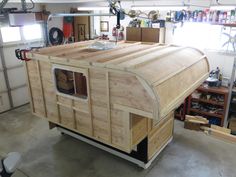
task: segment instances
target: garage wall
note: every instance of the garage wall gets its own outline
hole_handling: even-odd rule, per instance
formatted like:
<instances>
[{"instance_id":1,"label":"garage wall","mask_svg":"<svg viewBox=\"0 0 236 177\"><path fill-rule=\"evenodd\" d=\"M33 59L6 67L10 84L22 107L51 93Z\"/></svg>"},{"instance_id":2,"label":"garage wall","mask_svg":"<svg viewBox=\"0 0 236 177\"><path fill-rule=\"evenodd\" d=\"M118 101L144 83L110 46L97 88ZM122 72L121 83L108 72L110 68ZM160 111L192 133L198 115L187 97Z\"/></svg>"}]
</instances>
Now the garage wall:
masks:
<instances>
[{"instance_id":1,"label":"garage wall","mask_svg":"<svg viewBox=\"0 0 236 177\"><path fill-rule=\"evenodd\" d=\"M24 49L35 46L39 46L43 45L43 38L36 40L28 40L24 39L23 34L22 27L20 30L21 40L15 42L11 42L3 43L1 36L1 31L0 34L0 47L1 51L0 60L0 112L6 111L12 108L20 106L29 102L28 90L26 84L27 83L26 78L26 74L24 69L23 62L19 60L15 57L15 49L19 48L20 49ZM60 13L69 12L72 5L68 4L47 4L46 8L53 13ZM55 26L61 28L62 28L62 18L57 19L55 18L49 23L49 27ZM8 3L6 7L8 8L15 7L20 9L21 5L18 3ZM40 11L40 4L36 4L34 11ZM5 23L1 24L0 28L4 26L9 26ZM75 3L74 5L76 8L77 6ZM2 60L5 64L3 66Z\"/></svg>"},{"instance_id":2,"label":"garage wall","mask_svg":"<svg viewBox=\"0 0 236 177\"><path fill-rule=\"evenodd\" d=\"M0 45L1 49L1 54L0 77L0 112L2 112L10 109L16 107L23 105L29 102L29 96L27 86L26 75L24 67L24 62L20 60L17 59L15 55L15 49L25 49L31 47L37 46L37 47L42 45L43 43L43 38L40 38L36 40L26 40L24 37L22 28L21 27L19 31L20 31L18 36L21 36L21 38L22 39L9 42L5 42L1 39ZM0 30L0 37L4 37L3 31ZM8 27L7 30L9 30Z\"/></svg>"},{"instance_id":3,"label":"garage wall","mask_svg":"<svg viewBox=\"0 0 236 177\"><path fill-rule=\"evenodd\" d=\"M68 4L59 4L49 3L51 4L46 4L46 9L52 13L68 13L70 12L70 8L74 5ZM63 18L52 18L49 22L48 27L49 25L49 29L53 27L56 27L62 29L63 25Z\"/></svg>"}]
</instances>

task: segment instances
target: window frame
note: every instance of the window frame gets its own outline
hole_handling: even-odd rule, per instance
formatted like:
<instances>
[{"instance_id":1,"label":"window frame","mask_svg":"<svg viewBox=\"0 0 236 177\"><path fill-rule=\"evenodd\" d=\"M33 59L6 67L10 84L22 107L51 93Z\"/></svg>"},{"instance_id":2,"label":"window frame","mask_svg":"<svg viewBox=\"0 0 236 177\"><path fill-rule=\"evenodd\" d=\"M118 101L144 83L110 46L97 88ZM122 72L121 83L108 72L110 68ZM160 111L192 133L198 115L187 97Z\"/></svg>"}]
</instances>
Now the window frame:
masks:
<instances>
[{"instance_id":1,"label":"window frame","mask_svg":"<svg viewBox=\"0 0 236 177\"><path fill-rule=\"evenodd\" d=\"M77 68L69 66L60 65L56 64L53 64L52 68L52 72L53 82L54 88L56 92L56 95L65 97L70 98L74 100L77 100L87 102L90 96L89 93L90 95L89 88L89 83L88 85L89 81L88 74L88 69L82 68ZM87 98L83 98L75 96L60 92L57 87L57 82L55 72L56 68L57 69L65 70L78 73L82 73L85 76L86 80L87 94Z\"/></svg>"}]
</instances>

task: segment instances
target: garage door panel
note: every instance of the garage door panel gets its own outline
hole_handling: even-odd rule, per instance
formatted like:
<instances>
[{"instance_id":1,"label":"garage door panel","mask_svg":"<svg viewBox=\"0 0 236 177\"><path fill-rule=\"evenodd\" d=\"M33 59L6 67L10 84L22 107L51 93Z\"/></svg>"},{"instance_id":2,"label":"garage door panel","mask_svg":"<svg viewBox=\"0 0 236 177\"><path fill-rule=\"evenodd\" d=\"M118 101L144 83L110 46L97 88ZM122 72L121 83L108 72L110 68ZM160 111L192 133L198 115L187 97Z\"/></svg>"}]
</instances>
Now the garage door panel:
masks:
<instances>
[{"instance_id":1,"label":"garage door panel","mask_svg":"<svg viewBox=\"0 0 236 177\"><path fill-rule=\"evenodd\" d=\"M27 87L21 87L23 88L19 88L11 91L12 96L13 100L13 106L15 107L25 104L29 102L29 96Z\"/></svg>"},{"instance_id":2,"label":"garage door panel","mask_svg":"<svg viewBox=\"0 0 236 177\"><path fill-rule=\"evenodd\" d=\"M17 59L15 55L15 49L19 48L15 46L13 47L7 47L3 49L4 51L4 55L6 67L9 68L17 66L24 63L23 62L23 61ZM19 47L20 49L20 46Z\"/></svg>"},{"instance_id":3,"label":"garage door panel","mask_svg":"<svg viewBox=\"0 0 236 177\"><path fill-rule=\"evenodd\" d=\"M0 72L0 92L4 91L8 90L7 89L4 76L3 72Z\"/></svg>"},{"instance_id":4,"label":"garage door panel","mask_svg":"<svg viewBox=\"0 0 236 177\"><path fill-rule=\"evenodd\" d=\"M9 83L11 88L13 88L26 84L26 76L25 72L24 67L21 67L13 69L7 71L8 73L8 77Z\"/></svg>"},{"instance_id":5,"label":"garage door panel","mask_svg":"<svg viewBox=\"0 0 236 177\"><path fill-rule=\"evenodd\" d=\"M0 93L0 112L6 111L10 109L10 105L9 98L7 92L3 93Z\"/></svg>"}]
</instances>

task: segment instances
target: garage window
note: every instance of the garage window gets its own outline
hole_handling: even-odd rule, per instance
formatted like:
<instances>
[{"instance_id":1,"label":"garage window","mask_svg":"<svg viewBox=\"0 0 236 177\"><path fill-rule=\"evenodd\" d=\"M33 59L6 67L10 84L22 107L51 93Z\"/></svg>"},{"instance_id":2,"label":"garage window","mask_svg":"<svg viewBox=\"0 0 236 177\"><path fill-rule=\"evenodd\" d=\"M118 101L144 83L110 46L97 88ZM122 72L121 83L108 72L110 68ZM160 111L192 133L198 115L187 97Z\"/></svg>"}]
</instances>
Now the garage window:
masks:
<instances>
[{"instance_id":1,"label":"garage window","mask_svg":"<svg viewBox=\"0 0 236 177\"><path fill-rule=\"evenodd\" d=\"M172 41L176 44L180 45L187 46L195 47L201 49L213 49L217 50L221 49L223 44L228 40L227 36L223 35L223 33L229 33L228 29L225 29L218 25L213 25L205 23L187 22L186 23L185 22L181 28L181 24L180 23L176 29L175 29Z\"/></svg>"},{"instance_id":2,"label":"garage window","mask_svg":"<svg viewBox=\"0 0 236 177\"><path fill-rule=\"evenodd\" d=\"M4 43L11 42L16 42L21 40L20 28L18 27L1 27L1 33L2 39Z\"/></svg>"},{"instance_id":3,"label":"garage window","mask_svg":"<svg viewBox=\"0 0 236 177\"><path fill-rule=\"evenodd\" d=\"M57 91L62 94L70 95L71 96L81 98L83 99L87 99L87 80L85 75L83 74L85 73L76 72L58 68L55 68L54 71L55 82Z\"/></svg>"},{"instance_id":4,"label":"garage window","mask_svg":"<svg viewBox=\"0 0 236 177\"><path fill-rule=\"evenodd\" d=\"M33 24L35 25L30 25L24 26L22 30L23 30L24 39L27 40L32 40L41 39L43 37L42 33L42 29L40 25L38 24Z\"/></svg>"}]
</instances>

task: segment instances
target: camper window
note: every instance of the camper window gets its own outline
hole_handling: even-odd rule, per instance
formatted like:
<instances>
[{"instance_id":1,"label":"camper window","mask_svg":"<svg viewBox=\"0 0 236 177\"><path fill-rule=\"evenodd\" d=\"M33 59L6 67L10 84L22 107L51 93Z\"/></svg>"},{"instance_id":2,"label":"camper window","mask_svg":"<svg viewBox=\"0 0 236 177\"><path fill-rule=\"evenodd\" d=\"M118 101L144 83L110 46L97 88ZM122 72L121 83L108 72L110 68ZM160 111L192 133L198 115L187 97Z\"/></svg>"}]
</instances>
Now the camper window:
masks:
<instances>
[{"instance_id":1,"label":"camper window","mask_svg":"<svg viewBox=\"0 0 236 177\"><path fill-rule=\"evenodd\" d=\"M55 82L57 91L60 93L72 96L77 97L84 99L87 99L87 83L86 76L82 73L71 71L63 69L55 68L54 71Z\"/></svg>"}]
</instances>

